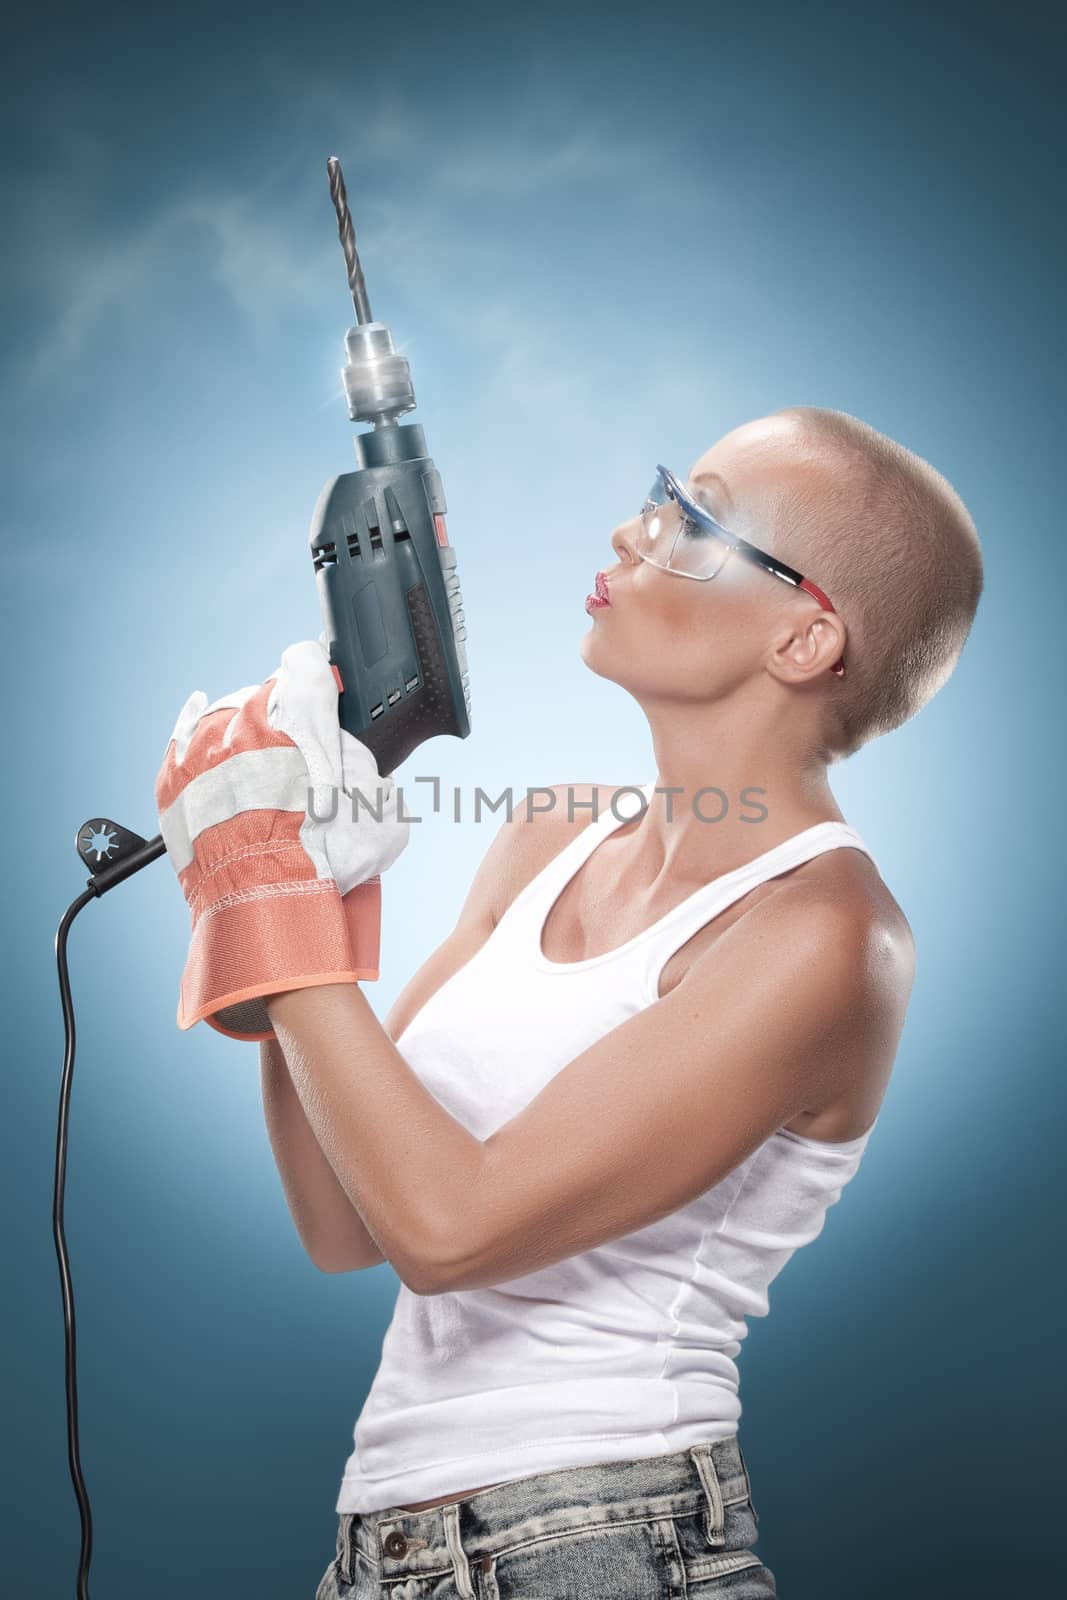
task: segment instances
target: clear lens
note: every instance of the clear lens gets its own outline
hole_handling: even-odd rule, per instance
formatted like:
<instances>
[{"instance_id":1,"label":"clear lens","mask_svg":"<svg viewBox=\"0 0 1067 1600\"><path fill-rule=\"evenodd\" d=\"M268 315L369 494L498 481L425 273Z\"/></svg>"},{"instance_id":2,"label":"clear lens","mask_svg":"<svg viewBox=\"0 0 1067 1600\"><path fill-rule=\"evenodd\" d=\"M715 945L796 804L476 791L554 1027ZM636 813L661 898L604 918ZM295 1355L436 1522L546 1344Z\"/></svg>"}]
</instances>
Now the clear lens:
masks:
<instances>
[{"instance_id":1,"label":"clear lens","mask_svg":"<svg viewBox=\"0 0 1067 1600\"><path fill-rule=\"evenodd\" d=\"M645 500L642 512L642 524L641 535L637 543L638 552L653 564L669 569L671 556L678 538L683 520L678 506L667 494L661 482L657 479Z\"/></svg>"},{"instance_id":2,"label":"clear lens","mask_svg":"<svg viewBox=\"0 0 1067 1600\"><path fill-rule=\"evenodd\" d=\"M641 528L636 547L642 558L664 569L698 578L712 578L720 570L730 551L730 545L710 528L689 516L668 493L658 477L643 505Z\"/></svg>"}]
</instances>

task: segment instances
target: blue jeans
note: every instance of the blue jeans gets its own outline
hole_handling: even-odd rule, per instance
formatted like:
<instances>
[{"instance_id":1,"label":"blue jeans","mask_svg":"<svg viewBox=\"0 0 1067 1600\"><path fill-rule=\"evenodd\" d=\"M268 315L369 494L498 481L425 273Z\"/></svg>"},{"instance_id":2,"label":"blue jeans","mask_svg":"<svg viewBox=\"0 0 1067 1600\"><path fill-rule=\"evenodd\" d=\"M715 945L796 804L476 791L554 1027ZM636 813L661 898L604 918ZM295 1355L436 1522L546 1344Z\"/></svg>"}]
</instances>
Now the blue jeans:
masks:
<instances>
[{"instance_id":1,"label":"blue jeans","mask_svg":"<svg viewBox=\"0 0 1067 1600\"><path fill-rule=\"evenodd\" d=\"M393 1508L339 1517L336 1556L319 1583L314 1600L501 1600L699 1600L765 1600L778 1594L773 1574L752 1550L758 1536L747 1471L736 1435L669 1454L548 1471L477 1492L461 1500L418 1513Z\"/></svg>"}]
</instances>

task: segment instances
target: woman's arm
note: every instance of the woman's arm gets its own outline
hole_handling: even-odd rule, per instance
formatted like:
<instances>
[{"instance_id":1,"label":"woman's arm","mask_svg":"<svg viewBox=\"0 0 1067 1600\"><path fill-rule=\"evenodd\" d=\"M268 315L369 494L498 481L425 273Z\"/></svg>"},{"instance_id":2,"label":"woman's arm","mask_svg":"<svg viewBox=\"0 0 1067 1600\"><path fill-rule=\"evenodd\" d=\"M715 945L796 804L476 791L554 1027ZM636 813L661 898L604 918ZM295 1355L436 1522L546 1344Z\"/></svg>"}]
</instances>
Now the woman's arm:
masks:
<instances>
[{"instance_id":1,"label":"woman's arm","mask_svg":"<svg viewBox=\"0 0 1067 1600\"><path fill-rule=\"evenodd\" d=\"M572 785L553 788L554 804L550 810L529 815L521 809L498 830L476 872L454 929L423 963L397 997L382 1027L394 1044L432 995L478 951L513 898L579 828L589 821L585 811L598 786ZM297 1094L287 1062L276 1039L261 1043L264 1108L275 1156L293 1219L304 1247L320 1270L338 1273L357 1270L387 1259L368 1231L316 1137ZM568 793L574 794L578 820L564 803Z\"/></svg>"},{"instance_id":2,"label":"woman's arm","mask_svg":"<svg viewBox=\"0 0 1067 1600\"><path fill-rule=\"evenodd\" d=\"M303 1246L320 1270L336 1273L359 1270L387 1259L370 1234L318 1142L295 1089L282 1049L276 1039L261 1042L261 1067L264 1109L270 1138L289 1208ZM395 1000L382 1028L394 1043L432 995L473 956L489 936L503 907L544 863L547 854L561 846L548 824L559 822L554 808L548 816L534 816L539 827L521 827L522 815L499 829L477 870L454 929L423 963ZM587 786L579 786L584 798Z\"/></svg>"},{"instance_id":3,"label":"woman's arm","mask_svg":"<svg viewBox=\"0 0 1067 1600\"><path fill-rule=\"evenodd\" d=\"M263 1105L268 1134L287 1203L303 1247L316 1266L324 1272L353 1271L379 1263L385 1259L341 1185L315 1137L295 1089L282 1049L276 1039L261 1041L260 1052Z\"/></svg>"},{"instance_id":4,"label":"woman's arm","mask_svg":"<svg viewBox=\"0 0 1067 1600\"><path fill-rule=\"evenodd\" d=\"M298 1096L282 1048L276 1039L261 1042L261 1069L264 1109L269 1135L291 1214L304 1248L320 1270L335 1273L359 1270L387 1259L370 1234L318 1142ZM493 918L486 887L491 873L478 874L456 927L415 973L396 1000L382 1028L394 1042L434 992L474 955L492 932Z\"/></svg>"}]
</instances>

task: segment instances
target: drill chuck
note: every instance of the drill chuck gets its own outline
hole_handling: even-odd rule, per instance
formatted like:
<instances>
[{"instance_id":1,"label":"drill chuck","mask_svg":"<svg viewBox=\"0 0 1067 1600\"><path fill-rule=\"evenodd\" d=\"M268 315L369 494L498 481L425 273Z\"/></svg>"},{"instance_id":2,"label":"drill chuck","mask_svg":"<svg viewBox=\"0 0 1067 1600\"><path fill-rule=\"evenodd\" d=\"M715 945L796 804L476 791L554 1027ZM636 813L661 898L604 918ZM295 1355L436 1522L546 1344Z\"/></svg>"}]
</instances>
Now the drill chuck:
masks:
<instances>
[{"instance_id":1,"label":"drill chuck","mask_svg":"<svg viewBox=\"0 0 1067 1600\"><path fill-rule=\"evenodd\" d=\"M346 335L347 365L342 369L350 417L354 421L370 421L377 427L394 421L401 415L415 408L416 402L407 359L395 351L391 330L382 322L369 322L351 327Z\"/></svg>"}]
</instances>

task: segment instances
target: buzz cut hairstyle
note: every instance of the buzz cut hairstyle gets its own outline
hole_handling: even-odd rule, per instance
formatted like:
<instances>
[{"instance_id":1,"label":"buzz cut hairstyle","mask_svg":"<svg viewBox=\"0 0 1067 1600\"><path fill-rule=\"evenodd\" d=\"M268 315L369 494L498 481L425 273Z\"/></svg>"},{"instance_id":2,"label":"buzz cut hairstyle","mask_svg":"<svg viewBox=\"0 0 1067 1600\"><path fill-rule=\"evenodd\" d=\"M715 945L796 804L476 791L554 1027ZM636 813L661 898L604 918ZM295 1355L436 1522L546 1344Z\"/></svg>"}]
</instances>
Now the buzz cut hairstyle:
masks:
<instances>
[{"instance_id":1,"label":"buzz cut hairstyle","mask_svg":"<svg viewBox=\"0 0 1067 1600\"><path fill-rule=\"evenodd\" d=\"M775 553L811 578L828 595L847 628L845 677L829 679L823 752L829 764L848 758L871 740L902 725L924 707L951 676L969 633L983 588L983 555L974 523L957 491L929 462L847 412L797 405L776 414L796 421L830 470L830 486L814 493L786 484L775 499Z\"/></svg>"}]
</instances>

